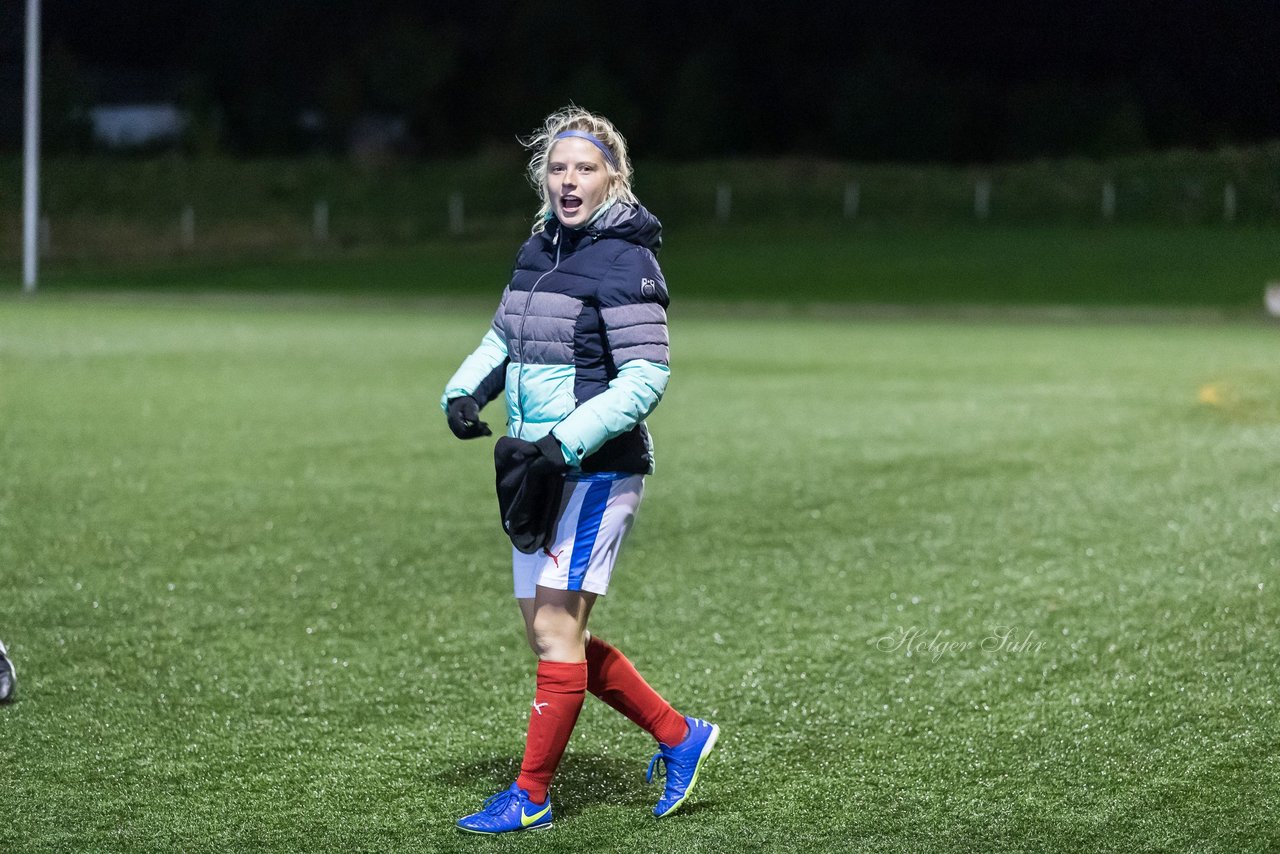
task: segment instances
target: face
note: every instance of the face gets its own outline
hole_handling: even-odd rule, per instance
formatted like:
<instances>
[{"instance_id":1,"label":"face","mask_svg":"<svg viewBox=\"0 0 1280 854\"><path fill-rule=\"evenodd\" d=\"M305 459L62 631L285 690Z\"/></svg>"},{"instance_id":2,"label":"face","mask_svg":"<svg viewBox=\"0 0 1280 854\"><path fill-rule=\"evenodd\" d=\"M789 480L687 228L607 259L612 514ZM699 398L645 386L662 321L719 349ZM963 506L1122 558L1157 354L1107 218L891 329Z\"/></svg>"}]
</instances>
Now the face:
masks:
<instances>
[{"instance_id":1,"label":"face","mask_svg":"<svg viewBox=\"0 0 1280 854\"><path fill-rule=\"evenodd\" d=\"M556 142L548 155L547 194L553 212L565 227L578 227L586 223L608 196L609 177L601 152L588 140L570 137Z\"/></svg>"}]
</instances>

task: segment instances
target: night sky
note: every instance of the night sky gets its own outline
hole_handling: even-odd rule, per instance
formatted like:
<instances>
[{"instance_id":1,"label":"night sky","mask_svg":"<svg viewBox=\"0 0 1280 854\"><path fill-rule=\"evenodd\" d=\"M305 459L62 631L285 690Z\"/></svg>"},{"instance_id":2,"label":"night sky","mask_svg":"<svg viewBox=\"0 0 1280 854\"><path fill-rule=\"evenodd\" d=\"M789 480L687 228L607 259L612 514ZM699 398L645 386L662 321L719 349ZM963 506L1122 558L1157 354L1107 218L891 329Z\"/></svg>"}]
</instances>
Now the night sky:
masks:
<instances>
[{"instance_id":1,"label":"night sky","mask_svg":"<svg viewBox=\"0 0 1280 854\"><path fill-rule=\"evenodd\" d=\"M505 144L567 100L608 113L646 156L689 158L741 155L816 155L865 160L984 162L1069 154L1100 156L1179 146L1214 147L1280 137L1280 3L1270 0L1052 3L906 0L872 3L679 3L666 0L620 4L353 2L349 0L45 0L47 139L53 150L81 150L86 144L79 116L93 103L174 100L195 116L204 147L245 155L344 150L361 116L404 118L408 152L430 156ZM0 147L17 150L20 130L22 3L11 0L0 18ZM299 127L303 111L321 119L320 126Z\"/></svg>"}]
</instances>

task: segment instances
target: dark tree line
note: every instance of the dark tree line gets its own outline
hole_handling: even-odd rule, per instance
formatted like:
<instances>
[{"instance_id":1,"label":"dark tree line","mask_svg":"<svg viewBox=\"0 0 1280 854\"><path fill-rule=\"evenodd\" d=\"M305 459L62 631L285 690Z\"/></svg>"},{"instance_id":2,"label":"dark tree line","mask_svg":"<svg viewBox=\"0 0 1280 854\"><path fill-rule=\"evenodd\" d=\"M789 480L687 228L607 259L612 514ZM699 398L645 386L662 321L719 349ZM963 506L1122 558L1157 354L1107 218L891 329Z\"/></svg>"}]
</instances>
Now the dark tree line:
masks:
<instances>
[{"instance_id":1,"label":"dark tree line","mask_svg":"<svg viewBox=\"0 0 1280 854\"><path fill-rule=\"evenodd\" d=\"M855 159L973 162L1063 154L1102 155L1174 146L1212 146L1280 137L1280 5L1273 0L1148 0L1051 3L919 0L809 4L696 2L558 4L496 0L448 4L405 0L45 0L46 135L51 149L75 150L86 146L85 108L95 103L141 97L179 102L193 119L183 146L248 155L347 150L359 123L377 115L403 121L405 149L429 156L509 145L514 133L531 129L545 112L570 100L612 115L644 155L676 158L745 155L814 154ZM0 146L15 151L20 133L22 3L12 2L0 14Z\"/></svg>"}]
</instances>

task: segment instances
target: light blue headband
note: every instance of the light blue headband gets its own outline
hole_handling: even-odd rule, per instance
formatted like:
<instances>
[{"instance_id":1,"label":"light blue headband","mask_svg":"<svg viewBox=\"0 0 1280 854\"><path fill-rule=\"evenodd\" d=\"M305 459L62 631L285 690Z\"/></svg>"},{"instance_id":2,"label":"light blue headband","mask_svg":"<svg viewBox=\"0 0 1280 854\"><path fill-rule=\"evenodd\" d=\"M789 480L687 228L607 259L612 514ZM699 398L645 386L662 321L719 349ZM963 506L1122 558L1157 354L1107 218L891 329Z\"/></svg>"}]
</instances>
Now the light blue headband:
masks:
<instances>
[{"instance_id":1,"label":"light blue headband","mask_svg":"<svg viewBox=\"0 0 1280 854\"><path fill-rule=\"evenodd\" d=\"M555 138L556 141L568 137L574 137L586 140L596 146L610 164L617 168L617 162L614 156L607 146L598 138L589 132L578 130L567 130L558 134Z\"/></svg>"}]
</instances>

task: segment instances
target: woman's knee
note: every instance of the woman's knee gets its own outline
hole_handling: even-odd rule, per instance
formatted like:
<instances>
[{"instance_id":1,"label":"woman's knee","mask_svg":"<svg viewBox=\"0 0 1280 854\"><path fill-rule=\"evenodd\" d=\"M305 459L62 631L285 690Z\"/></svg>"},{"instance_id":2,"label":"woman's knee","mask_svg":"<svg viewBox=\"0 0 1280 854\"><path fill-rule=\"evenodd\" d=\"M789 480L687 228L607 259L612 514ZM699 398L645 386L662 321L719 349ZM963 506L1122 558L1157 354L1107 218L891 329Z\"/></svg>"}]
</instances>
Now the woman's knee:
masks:
<instances>
[{"instance_id":1,"label":"woman's knee","mask_svg":"<svg viewBox=\"0 0 1280 854\"><path fill-rule=\"evenodd\" d=\"M521 600L530 648L540 659L571 662L583 660L584 656L587 620L596 595L578 591L565 591L540 588L535 601Z\"/></svg>"},{"instance_id":2,"label":"woman's knee","mask_svg":"<svg viewBox=\"0 0 1280 854\"><path fill-rule=\"evenodd\" d=\"M530 648L538 657L544 659L570 661L582 660L586 632L572 620L550 619L535 619L532 629L529 633Z\"/></svg>"}]
</instances>

